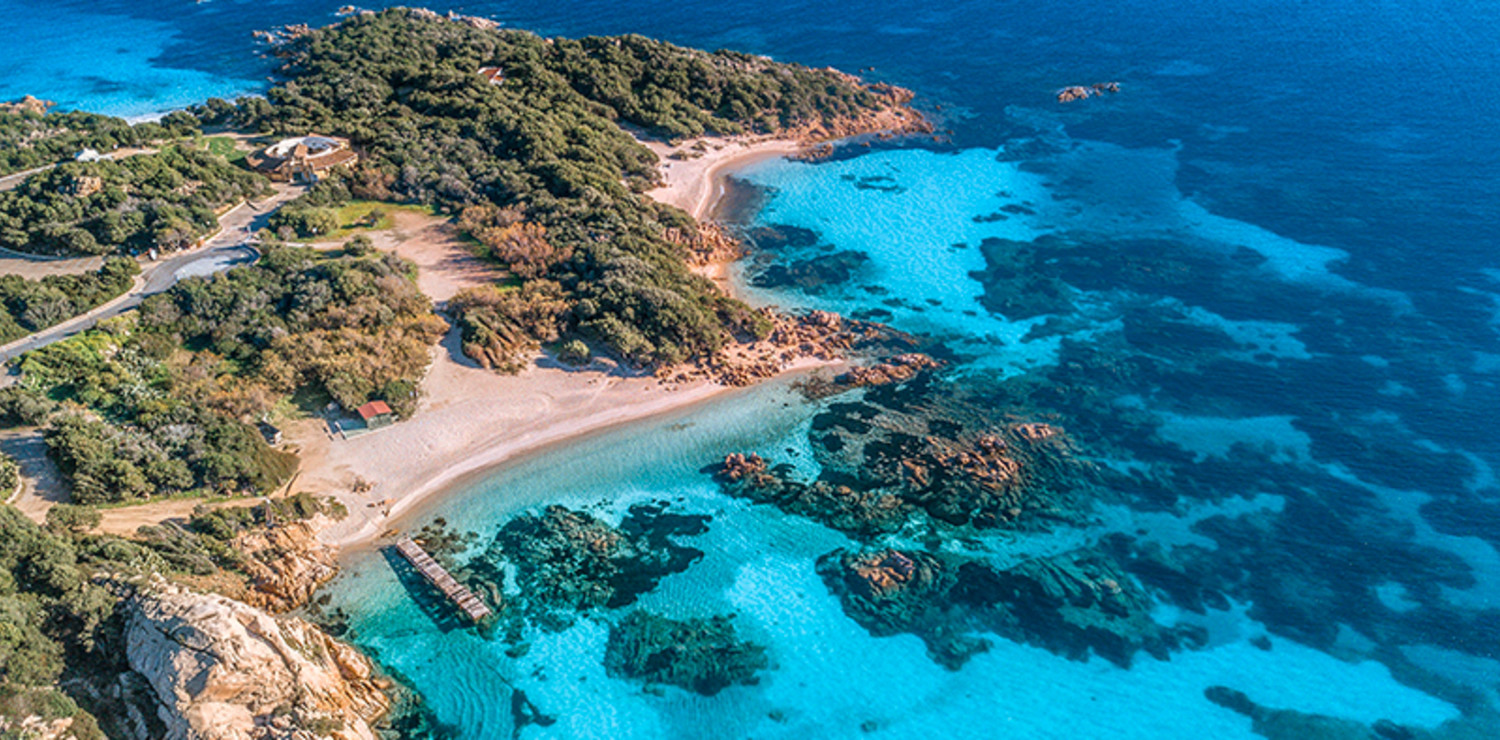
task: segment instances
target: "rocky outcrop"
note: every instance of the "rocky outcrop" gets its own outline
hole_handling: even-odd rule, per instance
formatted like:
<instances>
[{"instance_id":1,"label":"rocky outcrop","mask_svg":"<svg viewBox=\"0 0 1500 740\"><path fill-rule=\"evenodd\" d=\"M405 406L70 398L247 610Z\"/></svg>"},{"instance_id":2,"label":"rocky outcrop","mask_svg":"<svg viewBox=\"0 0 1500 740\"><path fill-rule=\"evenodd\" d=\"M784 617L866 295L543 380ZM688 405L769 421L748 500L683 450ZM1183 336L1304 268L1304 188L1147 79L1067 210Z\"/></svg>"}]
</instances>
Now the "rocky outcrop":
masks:
<instances>
[{"instance_id":1,"label":"rocky outcrop","mask_svg":"<svg viewBox=\"0 0 1500 740\"><path fill-rule=\"evenodd\" d=\"M905 353L871 366L854 368L835 380L840 384L851 387L876 386L902 382L909 380L921 371L938 367L939 363L928 355L919 353Z\"/></svg>"},{"instance_id":2,"label":"rocky outcrop","mask_svg":"<svg viewBox=\"0 0 1500 740\"><path fill-rule=\"evenodd\" d=\"M1059 103L1066 103L1107 94L1117 93L1120 89L1119 83L1111 81L1098 83L1086 86L1069 86L1058 91L1056 96Z\"/></svg>"},{"instance_id":3,"label":"rocky outcrop","mask_svg":"<svg viewBox=\"0 0 1500 740\"><path fill-rule=\"evenodd\" d=\"M40 99L28 94L18 101L0 103L0 113L21 114L45 115L49 108L55 105L54 102Z\"/></svg>"},{"instance_id":4,"label":"rocky outcrop","mask_svg":"<svg viewBox=\"0 0 1500 740\"><path fill-rule=\"evenodd\" d=\"M767 462L760 455L754 454L731 453L727 455L720 468L718 475L728 482L735 483L743 481L753 485L766 485L769 467Z\"/></svg>"},{"instance_id":5,"label":"rocky outcrop","mask_svg":"<svg viewBox=\"0 0 1500 740\"><path fill-rule=\"evenodd\" d=\"M71 717L47 719L39 715L31 715L19 718L12 718L0 715L0 737L10 738L14 737L23 740L77 740L94 736L89 734L81 734L74 729L75 720Z\"/></svg>"},{"instance_id":6,"label":"rocky outcrop","mask_svg":"<svg viewBox=\"0 0 1500 740\"><path fill-rule=\"evenodd\" d=\"M674 370L673 382L685 382L694 378L707 377L726 385L743 386L774 376L799 359L810 358L829 361L845 357L854 349L875 343L893 341L909 346L909 339L892 330L873 323L849 320L831 312L813 311L799 315L786 315L764 310L762 316L771 328L765 339L734 344L698 363L695 368Z\"/></svg>"},{"instance_id":7,"label":"rocky outcrop","mask_svg":"<svg viewBox=\"0 0 1500 740\"><path fill-rule=\"evenodd\" d=\"M673 685L707 696L712 696L733 685L750 685L758 682L757 673L768 665L765 647L739 639L731 617L717 616L706 619L675 620L640 610L631 613L611 628L604 661L607 672L612 676L629 678L646 682Z\"/></svg>"},{"instance_id":8,"label":"rocky outcrop","mask_svg":"<svg viewBox=\"0 0 1500 740\"><path fill-rule=\"evenodd\" d=\"M835 551L819 559L817 569L832 593L839 597L846 613L875 637L914 634L922 639L932 660L951 670L957 670L974 655L990 648L990 641L973 635L966 615L955 608L951 597L959 570L951 558L913 550L882 549L864 552Z\"/></svg>"},{"instance_id":9,"label":"rocky outcrop","mask_svg":"<svg viewBox=\"0 0 1500 740\"><path fill-rule=\"evenodd\" d=\"M292 24L269 30L258 30L252 31L252 36L257 39L273 46L279 46L312 35L313 29L306 24Z\"/></svg>"},{"instance_id":10,"label":"rocky outcrop","mask_svg":"<svg viewBox=\"0 0 1500 740\"><path fill-rule=\"evenodd\" d=\"M250 530L234 541L234 548L246 555L240 566L251 578L252 588L245 593L244 600L251 605L276 613L287 611L304 605L310 600L314 591L337 574L336 550L319 542L313 524L305 521L297 521L270 528Z\"/></svg>"},{"instance_id":11,"label":"rocky outcrop","mask_svg":"<svg viewBox=\"0 0 1500 740\"><path fill-rule=\"evenodd\" d=\"M713 474L728 494L760 503L772 504L786 513L808 518L853 536L867 538L896 531L906 524L915 511L911 505L892 493L878 490L861 490L820 480L806 483L790 479L785 465L769 470L765 461L757 455L733 453L713 469Z\"/></svg>"},{"instance_id":12,"label":"rocky outcrop","mask_svg":"<svg viewBox=\"0 0 1500 740\"><path fill-rule=\"evenodd\" d=\"M1150 601L1105 554L1083 551L1030 561L1000 570L980 559L914 550L882 549L862 552L835 551L818 560L818 571L849 615L876 637L910 632L923 639L933 660L953 670L989 645L974 633L993 633L1012 640L1037 645L1073 659L1085 659L1093 653L1125 666L1136 652L1143 649L1160 656L1177 644L1177 636L1156 624L1149 616Z\"/></svg>"},{"instance_id":13,"label":"rocky outcrop","mask_svg":"<svg viewBox=\"0 0 1500 740\"><path fill-rule=\"evenodd\" d=\"M879 138L889 138L904 134L931 133L934 129L932 123L909 106L915 94L907 89L883 83L863 84L876 98L873 105L842 116L828 116L786 128L776 134L811 144L875 133ZM855 84L862 84L857 77L827 67L827 70ZM824 156L818 148L814 148L803 156L809 158Z\"/></svg>"},{"instance_id":14,"label":"rocky outcrop","mask_svg":"<svg viewBox=\"0 0 1500 740\"><path fill-rule=\"evenodd\" d=\"M163 740L374 740L371 723L388 711L389 699L369 660L353 648L334 639L303 619L273 615L222 596L197 594L174 586L160 585L126 603L125 649L131 668L148 682L159 704L158 716L167 729Z\"/></svg>"},{"instance_id":15,"label":"rocky outcrop","mask_svg":"<svg viewBox=\"0 0 1500 740\"><path fill-rule=\"evenodd\" d=\"M746 252L745 245L725 231L718 223L698 223L695 230L669 228L664 232L665 240L685 248L687 261L690 266L702 266L732 262L745 256Z\"/></svg>"}]
</instances>

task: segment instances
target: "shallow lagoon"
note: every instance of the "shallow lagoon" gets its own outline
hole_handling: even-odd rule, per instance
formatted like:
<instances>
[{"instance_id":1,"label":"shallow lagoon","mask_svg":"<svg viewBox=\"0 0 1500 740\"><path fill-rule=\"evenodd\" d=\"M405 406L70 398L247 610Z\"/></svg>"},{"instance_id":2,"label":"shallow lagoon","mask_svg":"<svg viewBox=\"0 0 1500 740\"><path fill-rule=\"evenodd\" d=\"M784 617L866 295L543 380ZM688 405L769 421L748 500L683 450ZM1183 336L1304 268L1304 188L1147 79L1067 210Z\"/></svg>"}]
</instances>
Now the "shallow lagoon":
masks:
<instances>
[{"instance_id":1,"label":"shallow lagoon","mask_svg":"<svg viewBox=\"0 0 1500 740\"><path fill-rule=\"evenodd\" d=\"M566 631L535 640L527 656L506 658L504 641L483 639L472 628L445 632L418 608L383 557L372 553L355 560L331 589L335 605L349 612L356 641L421 691L440 720L460 728L462 737L494 737L511 729L510 691L519 687L540 710L559 719L551 728L527 727L523 737L693 738L714 735L733 737L930 737L935 726L954 737L995 737L998 728L1040 737L1252 737L1249 720L1205 701L1201 692L1210 685L1231 685L1265 704L1370 722L1383 718L1415 726L1431 726L1457 715L1453 706L1393 681L1387 668L1370 661L1347 663L1289 640L1273 639L1269 651L1250 643L1265 630L1236 609L1209 615L1212 646L1162 662L1142 655L1128 672L1100 659L1078 662L1003 640L955 673L937 666L915 637L872 638L843 612L811 567L816 556L848 542L836 532L722 495L699 467L730 450L757 450L774 459L805 458L796 448L808 411L782 388L759 388L686 414L612 432L526 460L473 483L415 518L443 517L464 527L490 533L512 513L544 501L590 507L616 520L631 503L667 499L678 510L712 514L709 533L683 541L708 553L685 573L666 578L640 605L678 618L734 611L742 635L770 646L772 665L758 685L728 689L711 698L668 687L649 694L638 683L607 677L601 664L608 627L587 618Z\"/></svg>"},{"instance_id":2,"label":"shallow lagoon","mask_svg":"<svg viewBox=\"0 0 1500 740\"><path fill-rule=\"evenodd\" d=\"M929 737L936 727L954 737L994 737L1003 731L1041 737L1252 737L1250 719L1206 700L1205 688L1226 685L1264 706L1372 724L1380 720L1429 729L1461 714L1454 704L1396 680L1368 636L1335 622L1337 639L1314 648L1257 620L1255 603L1237 598L1199 614L1177 607L1165 592L1155 592L1157 622L1203 627L1208 642L1161 661L1139 653L1128 670L1096 657L1081 662L992 636L993 647L952 673L936 664L913 635L874 638L846 615L812 567L818 555L853 543L831 529L723 495L703 468L730 452L756 452L815 477L810 420L819 407L779 383L533 457L482 478L410 518L414 525L439 516L487 541L509 516L548 502L586 508L616 522L631 504L667 500L675 511L712 515L708 533L681 541L707 554L685 572L668 577L638 605L675 618L733 613L742 638L768 645L771 663L757 685L732 687L711 698L609 677L601 666L608 626L629 608L534 638L524 657L506 658L506 644L462 629L445 633L418 609L381 556L359 558L329 592L350 615L354 638L422 692L439 719L476 738L511 729L510 690L518 689L556 725L524 728L524 737ZM1240 279L1246 292L1312 291L1363 311L1401 310L1401 303L1338 276L1340 254L1209 213L1159 177L1162 193L1130 192L1132 203L1173 204L1124 227L1119 204L1008 163L993 149L942 153L904 148L813 165L780 161L759 164L739 176L768 192L765 207L748 227L789 225L816 232L815 245L766 250L738 268L742 281L771 264L853 248L870 257L848 282L810 290L745 288L752 300L850 313L879 307L893 326L941 341L954 352L947 378L995 389L1058 370L1065 341L1124 359L1163 349L1119 340L1161 316L1219 334L1233 372L1298 372L1327 356L1323 326L1295 323L1271 300L1262 312L1201 297L1231 318L1195 303L1194 287L1166 297L1123 288L1075 293L1071 313L1011 321L982 307L984 257L975 246L989 236L1029 244L1045 233L1066 233L1079 242L1105 232L1166 239L1215 255L1246 247L1260 255ZM1494 548L1478 540L1441 536L1419 517L1422 494L1369 484L1329 454L1309 416L1338 412L1304 397L1282 412L1231 375L1195 379L1189 396L1132 386L1102 407L1060 409L1064 423L1087 421L1109 431L1115 414L1152 418L1152 444L1139 448L1084 437L1079 443L1099 464L1132 476L1173 466L1209 486L1167 507L1144 501L1097 505L1085 525L1035 534L998 533L964 545L1000 561L1091 546L1110 535L1196 552L1218 551L1215 528L1296 515L1296 504L1349 505L1318 488L1336 479L1384 496L1381 516L1416 524L1418 540L1473 564L1481 582L1473 591L1442 587L1453 602L1482 607ZM1369 588L1369 599L1396 615L1433 608L1434 601L1393 580ZM1272 470L1283 489L1201 471L1216 463ZM1411 662L1437 672L1443 649L1414 639ZM1171 350L1185 368L1205 361L1189 348ZM1114 157L1160 164L1170 151ZM1072 247L1056 247L1065 266Z\"/></svg>"}]
</instances>

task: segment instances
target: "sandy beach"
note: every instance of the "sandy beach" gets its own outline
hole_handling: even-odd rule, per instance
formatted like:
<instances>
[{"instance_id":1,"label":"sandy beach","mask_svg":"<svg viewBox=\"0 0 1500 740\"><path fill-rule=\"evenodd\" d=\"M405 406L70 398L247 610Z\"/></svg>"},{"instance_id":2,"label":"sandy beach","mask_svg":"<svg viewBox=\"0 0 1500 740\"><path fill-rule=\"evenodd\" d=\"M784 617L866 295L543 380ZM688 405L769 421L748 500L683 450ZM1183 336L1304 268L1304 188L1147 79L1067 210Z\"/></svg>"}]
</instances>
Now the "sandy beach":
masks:
<instances>
[{"instance_id":1,"label":"sandy beach","mask_svg":"<svg viewBox=\"0 0 1500 740\"><path fill-rule=\"evenodd\" d=\"M287 441L299 449L304 462L291 490L335 496L349 510L349 516L319 533L325 543L342 547L356 546L381 537L401 515L466 477L547 446L622 424L678 410L732 389L706 378L676 383L629 370L604 359L582 369L567 368L544 356L520 374L508 377L480 367L461 354L458 332L454 329L435 350L433 364L423 382L424 399L413 419L347 440L331 435L320 418L300 421L285 428ZM419 265L418 286L439 305L466 287L491 282L497 275L494 268L474 258L451 225L437 218L403 212L390 232L373 237L377 248L389 250ZM720 140L705 142L703 156L689 160L663 159L666 185L649 193L656 199L682 207L701 218L711 211L724 173L748 163L797 151L800 145L789 140ZM809 358L788 364L782 372L805 370L829 363ZM659 155L693 147L695 141L674 148L653 144Z\"/></svg>"},{"instance_id":2,"label":"sandy beach","mask_svg":"<svg viewBox=\"0 0 1500 740\"><path fill-rule=\"evenodd\" d=\"M723 179L730 172L762 160L796 154L807 147L794 139L738 137L709 137L687 140L675 146L655 141L643 141L661 160L661 170L665 181L664 185L647 193L652 199L681 208L702 222L710 217L715 203L723 194ZM675 153L692 158L680 159L670 157Z\"/></svg>"},{"instance_id":3,"label":"sandy beach","mask_svg":"<svg viewBox=\"0 0 1500 740\"><path fill-rule=\"evenodd\" d=\"M600 359L585 368L568 368L542 355L526 370L510 377L482 368L461 353L459 332L455 327L433 351L433 363L422 383L424 397L413 419L350 439L334 436L320 417L284 424L285 439L303 458L299 472L283 494L305 491L334 497L347 507L350 516L325 528L319 537L328 544L347 547L376 540L401 514L466 477L542 448L618 425L678 410L733 389L709 379L665 380ZM455 227L445 219L399 210L391 229L371 234L373 245L417 264L419 288L440 307L464 288L492 283L504 273L491 264L475 258ZM649 143L663 159L665 185L649 195L705 218L722 192L722 178L735 167L799 151L800 145L791 140L734 138L688 141L677 147ZM21 455L42 449L35 433L6 438L14 454L27 461L25 477L39 480L22 488L16 503L38 522L63 493L54 479L45 475L44 454ZM106 509L100 531L128 535L141 526L172 519L186 519L201 500L181 499ZM781 372L802 371L831 364L811 357L785 364ZM676 150L705 152L694 159L667 159ZM750 353L739 349L730 356L747 360Z\"/></svg>"}]
</instances>

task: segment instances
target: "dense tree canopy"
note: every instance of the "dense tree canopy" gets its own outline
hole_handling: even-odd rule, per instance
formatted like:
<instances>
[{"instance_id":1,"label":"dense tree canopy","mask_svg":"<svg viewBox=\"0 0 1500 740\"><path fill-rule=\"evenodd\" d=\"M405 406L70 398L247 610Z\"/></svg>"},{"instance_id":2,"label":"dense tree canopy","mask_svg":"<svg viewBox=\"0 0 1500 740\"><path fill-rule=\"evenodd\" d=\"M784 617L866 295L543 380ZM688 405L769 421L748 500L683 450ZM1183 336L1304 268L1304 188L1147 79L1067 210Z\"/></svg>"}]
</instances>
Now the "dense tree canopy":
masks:
<instances>
[{"instance_id":1,"label":"dense tree canopy","mask_svg":"<svg viewBox=\"0 0 1500 740\"><path fill-rule=\"evenodd\" d=\"M283 482L296 466L294 456L269 448L251 423L293 392L304 389L326 394L350 409L378 397L406 416L415 409L417 383L430 360L429 348L447 328L409 278L410 266L394 258L334 257L307 249L270 248L259 263L210 278L192 278L146 300L137 316L114 319L95 330L27 353L21 360L21 387L0 392L0 410L17 422L44 424L50 452L71 483L74 501L89 504L138 500L185 492L266 492Z\"/></svg>"},{"instance_id":2,"label":"dense tree canopy","mask_svg":"<svg viewBox=\"0 0 1500 740\"><path fill-rule=\"evenodd\" d=\"M32 176L14 190L0 192L0 247L43 254L84 254L139 253L151 248L167 251L184 248L218 227L215 210L264 191L264 178L228 164L223 158L201 151L171 147L157 153L136 155L115 161L71 162Z\"/></svg>"},{"instance_id":3,"label":"dense tree canopy","mask_svg":"<svg viewBox=\"0 0 1500 740\"><path fill-rule=\"evenodd\" d=\"M458 214L469 208L484 208L474 233L522 279L556 282L568 307L563 329L591 335L630 360L669 364L722 347L729 331L764 332L756 316L686 268L683 248L666 237L670 230L693 231L692 218L640 194L657 180L655 156L620 126L625 122L671 138L705 132L770 131L845 118L855 112L889 105L890 101L847 75L728 52L705 53L637 37L548 40L523 31L486 29L400 9L349 18L337 26L312 32L282 48L289 79L264 100L244 101L234 110L211 104L198 111L207 119L295 133L314 131L349 136L365 154L363 169L354 174L348 188L361 197L418 201ZM500 67L499 85L477 73L481 67Z\"/></svg>"},{"instance_id":4,"label":"dense tree canopy","mask_svg":"<svg viewBox=\"0 0 1500 740\"><path fill-rule=\"evenodd\" d=\"M159 123L147 122L132 125L123 119L80 111L47 113L0 111L0 175L70 160L86 148L105 153L124 147L141 147L160 140L180 137L198 132L197 122L190 116L179 114L169 115Z\"/></svg>"},{"instance_id":5,"label":"dense tree canopy","mask_svg":"<svg viewBox=\"0 0 1500 740\"><path fill-rule=\"evenodd\" d=\"M136 262L127 258L109 258L96 272L71 275L54 275L35 280L27 280L17 275L0 275L0 345L51 326L71 317L85 312L122 294L130 288L134 277L140 270Z\"/></svg>"},{"instance_id":6,"label":"dense tree canopy","mask_svg":"<svg viewBox=\"0 0 1500 740\"><path fill-rule=\"evenodd\" d=\"M349 409L373 399L385 400L403 416L415 409L412 391L430 361L429 350L447 327L432 311L429 299L418 291L412 279L413 266L393 256L364 258L333 257L307 248L268 248L257 265L235 269L215 278L182 281L169 292L149 298L141 308L141 329L163 344L183 343L206 350L237 367L236 378L282 395L309 386L324 392ZM252 413L254 400L245 398L241 413Z\"/></svg>"}]
</instances>

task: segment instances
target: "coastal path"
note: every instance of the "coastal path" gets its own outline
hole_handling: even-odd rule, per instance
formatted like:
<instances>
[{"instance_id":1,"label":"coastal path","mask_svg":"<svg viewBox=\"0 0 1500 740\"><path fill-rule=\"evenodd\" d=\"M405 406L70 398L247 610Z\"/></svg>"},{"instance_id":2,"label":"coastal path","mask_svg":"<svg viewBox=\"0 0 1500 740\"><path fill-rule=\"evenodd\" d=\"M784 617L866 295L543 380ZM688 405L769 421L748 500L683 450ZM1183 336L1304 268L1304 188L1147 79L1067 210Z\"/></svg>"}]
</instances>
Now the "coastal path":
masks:
<instances>
[{"instance_id":1,"label":"coastal path","mask_svg":"<svg viewBox=\"0 0 1500 740\"><path fill-rule=\"evenodd\" d=\"M491 615L490 609L475 595L467 588L460 584L437 562L409 537L403 535L394 545L401 555L406 558L421 575L464 612L472 621L477 622Z\"/></svg>"}]
</instances>

